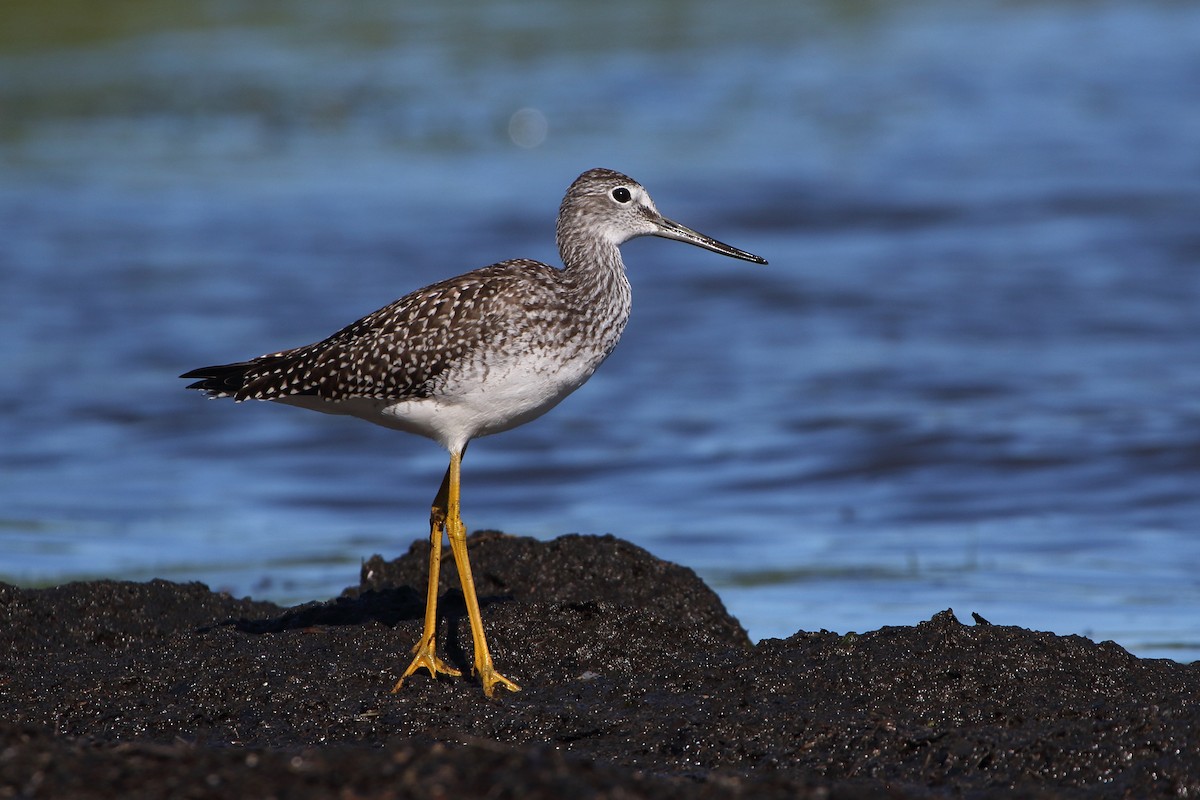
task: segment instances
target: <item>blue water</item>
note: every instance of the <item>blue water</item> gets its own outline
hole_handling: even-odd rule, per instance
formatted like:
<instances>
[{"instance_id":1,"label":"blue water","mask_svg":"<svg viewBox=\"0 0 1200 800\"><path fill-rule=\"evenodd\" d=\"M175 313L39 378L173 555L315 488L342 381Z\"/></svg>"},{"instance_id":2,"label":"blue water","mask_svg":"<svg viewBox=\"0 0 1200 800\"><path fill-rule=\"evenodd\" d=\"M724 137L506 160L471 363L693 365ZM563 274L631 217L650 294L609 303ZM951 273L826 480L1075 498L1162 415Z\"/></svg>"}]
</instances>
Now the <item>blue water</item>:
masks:
<instances>
[{"instance_id":1,"label":"blue water","mask_svg":"<svg viewBox=\"0 0 1200 800\"><path fill-rule=\"evenodd\" d=\"M1200 659L1200 4L1177 2L882 3L696 2L356 4L353 14L315 0L254 6L127 1L109 6L87 31L12 3L0 17L0 579L31 585L94 577L191 580L281 603L328 598L355 581L362 557L398 554L420 537L446 458L432 443L351 421L271 405L207 402L175 377L184 370L314 341L416 286L515 255L554 261L553 217L565 186L584 168L609 165L644 182L666 215L771 260L762 268L657 239L627 245L635 312L622 345L589 384L541 420L473 446L464 466L466 523L550 539L565 532L614 533L700 572L755 638L914 623L948 607L1007 624L1115 640L1139 655Z\"/></svg>"}]
</instances>

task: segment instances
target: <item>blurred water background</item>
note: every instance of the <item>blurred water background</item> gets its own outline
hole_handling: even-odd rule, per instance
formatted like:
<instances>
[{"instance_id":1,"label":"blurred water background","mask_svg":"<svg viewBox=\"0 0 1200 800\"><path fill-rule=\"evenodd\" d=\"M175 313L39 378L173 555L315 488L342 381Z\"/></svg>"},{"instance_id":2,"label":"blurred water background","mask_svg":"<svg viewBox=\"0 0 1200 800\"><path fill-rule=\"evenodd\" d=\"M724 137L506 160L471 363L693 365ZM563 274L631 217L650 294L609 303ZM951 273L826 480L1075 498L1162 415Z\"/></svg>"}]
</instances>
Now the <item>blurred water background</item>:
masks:
<instances>
[{"instance_id":1,"label":"blurred water background","mask_svg":"<svg viewBox=\"0 0 1200 800\"><path fill-rule=\"evenodd\" d=\"M623 344L589 384L540 421L474 445L464 465L466 523L549 539L566 532L613 533L699 571L756 639L807 630L859 631L920 621L945 608L1007 624L1115 640L1139 655L1200 659L1200 3L1187 2L764 0L735 4L674 0L357 3L8 0L0 23L0 579L31 586L82 578L203 580L215 588L288 603L329 597L355 582L362 557L399 554L426 533L428 508L446 462L437 445L358 422L277 406L207 402L175 377L184 370L311 342L422 284L509 257L556 261L552 224L563 190L585 168L608 165L644 182L666 215L771 260L761 268L656 239L625 246L636 302Z\"/></svg>"}]
</instances>

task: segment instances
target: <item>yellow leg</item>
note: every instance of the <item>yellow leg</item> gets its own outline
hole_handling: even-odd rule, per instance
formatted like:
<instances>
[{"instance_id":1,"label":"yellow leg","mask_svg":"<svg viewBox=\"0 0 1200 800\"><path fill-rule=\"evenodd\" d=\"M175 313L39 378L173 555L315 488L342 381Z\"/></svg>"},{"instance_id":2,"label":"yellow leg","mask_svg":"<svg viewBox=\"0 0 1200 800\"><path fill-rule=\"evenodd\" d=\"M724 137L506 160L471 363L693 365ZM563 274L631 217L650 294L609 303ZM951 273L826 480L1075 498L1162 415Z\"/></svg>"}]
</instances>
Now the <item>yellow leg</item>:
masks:
<instances>
[{"instance_id":1,"label":"yellow leg","mask_svg":"<svg viewBox=\"0 0 1200 800\"><path fill-rule=\"evenodd\" d=\"M430 537L431 544L428 582L423 634L413 649L414 659L392 689L393 693L399 691L405 680L419 669L426 668L434 678L439 674L454 676L462 675L460 671L444 663L435 653L436 613L438 594L443 530L445 526L448 490L451 472L448 468L432 507L430 521L431 532Z\"/></svg>"},{"instance_id":2,"label":"yellow leg","mask_svg":"<svg viewBox=\"0 0 1200 800\"><path fill-rule=\"evenodd\" d=\"M497 685L512 691L520 691L520 686L495 671L484 633L479 606L470 567L466 543L466 530L460 516L460 475L461 453L451 453L445 527L458 571L461 587L466 601L474 648L474 670L482 685L486 696L493 697Z\"/></svg>"}]
</instances>

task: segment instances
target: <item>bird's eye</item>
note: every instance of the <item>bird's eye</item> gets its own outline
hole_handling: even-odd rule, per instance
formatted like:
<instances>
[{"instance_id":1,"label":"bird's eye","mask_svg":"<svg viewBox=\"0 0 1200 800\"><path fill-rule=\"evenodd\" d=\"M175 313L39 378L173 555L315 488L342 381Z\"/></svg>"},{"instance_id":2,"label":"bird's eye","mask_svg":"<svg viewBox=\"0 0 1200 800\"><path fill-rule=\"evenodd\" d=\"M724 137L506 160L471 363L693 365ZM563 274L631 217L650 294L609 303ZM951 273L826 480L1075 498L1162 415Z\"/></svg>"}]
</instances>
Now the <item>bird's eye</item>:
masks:
<instances>
[{"instance_id":1,"label":"bird's eye","mask_svg":"<svg viewBox=\"0 0 1200 800\"><path fill-rule=\"evenodd\" d=\"M623 204L629 202L631 198L631 194L628 188L624 187L617 187L612 190L611 195L615 201Z\"/></svg>"}]
</instances>

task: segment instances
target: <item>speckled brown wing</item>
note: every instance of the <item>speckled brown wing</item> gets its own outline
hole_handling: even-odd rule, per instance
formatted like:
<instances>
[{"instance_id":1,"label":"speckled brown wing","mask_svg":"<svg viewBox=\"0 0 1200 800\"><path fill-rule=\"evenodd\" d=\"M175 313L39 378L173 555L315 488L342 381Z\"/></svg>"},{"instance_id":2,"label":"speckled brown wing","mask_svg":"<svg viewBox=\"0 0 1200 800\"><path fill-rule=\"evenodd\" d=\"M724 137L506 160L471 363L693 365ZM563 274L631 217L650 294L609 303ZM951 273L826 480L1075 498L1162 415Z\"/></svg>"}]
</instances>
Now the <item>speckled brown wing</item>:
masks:
<instances>
[{"instance_id":1,"label":"speckled brown wing","mask_svg":"<svg viewBox=\"0 0 1200 800\"><path fill-rule=\"evenodd\" d=\"M520 318L526 307L537 308L545 302L548 271L557 272L550 266L531 260L512 260L480 269L420 289L378 310L317 343L264 355L249 361L203 367L181 376L200 379L187 387L208 392L211 397L231 397L237 400L273 400L302 394L333 401L355 398L402 400L431 396L454 368L473 353L484 351L483 340L504 330L500 317Z\"/></svg>"}]
</instances>

